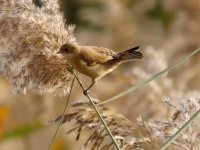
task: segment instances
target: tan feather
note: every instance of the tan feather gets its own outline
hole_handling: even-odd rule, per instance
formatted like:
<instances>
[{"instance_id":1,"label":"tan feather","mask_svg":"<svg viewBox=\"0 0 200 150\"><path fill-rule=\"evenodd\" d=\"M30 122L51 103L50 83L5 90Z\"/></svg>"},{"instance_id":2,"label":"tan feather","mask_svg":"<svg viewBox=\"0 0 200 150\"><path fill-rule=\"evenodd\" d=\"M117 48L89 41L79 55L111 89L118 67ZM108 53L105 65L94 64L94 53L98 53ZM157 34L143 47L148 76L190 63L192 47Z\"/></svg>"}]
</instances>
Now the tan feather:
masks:
<instances>
[{"instance_id":1,"label":"tan feather","mask_svg":"<svg viewBox=\"0 0 200 150\"><path fill-rule=\"evenodd\" d=\"M82 46L80 53L80 58L81 56L82 60L86 62L88 66L91 66L99 63L103 63L108 61L112 59L113 59L113 58L116 54L116 53L109 49L101 47L87 46Z\"/></svg>"}]
</instances>

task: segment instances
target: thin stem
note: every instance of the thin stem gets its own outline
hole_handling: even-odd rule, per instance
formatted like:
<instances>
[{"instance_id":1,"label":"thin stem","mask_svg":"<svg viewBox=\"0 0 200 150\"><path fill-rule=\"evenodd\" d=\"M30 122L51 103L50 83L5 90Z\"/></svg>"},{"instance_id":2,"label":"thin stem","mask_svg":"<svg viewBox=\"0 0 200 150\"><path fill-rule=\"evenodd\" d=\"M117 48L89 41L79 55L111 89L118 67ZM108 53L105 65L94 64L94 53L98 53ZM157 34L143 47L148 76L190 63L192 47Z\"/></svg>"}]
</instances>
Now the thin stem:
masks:
<instances>
[{"instance_id":1,"label":"thin stem","mask_svg":"<svg viewBox=\"0 0 200 150\"><path fill-rule=\"evenodd\" d=\"M185 130L186 130L191 123L195 118L197 118L200 113L200 109L194 114L193 115L180 129L169 139L160 147L160 150L165 150L178 136Z\"/></svg>"},{"instance_id":2,"label":"thin stem","mask_svg":"<svg viewBox=\"0 0 200 150\"><path fill-rule=\"evenodd\" d=\"M55 142L57 136L60 128L62 124L66 110L71 96L72 90L74 84L75 78L73 78L72 83L70 89L70 90L66 103L63 111L61 120L60 121L56 131L53 138L51 143L48 149L49 150L51 150L53 146L53 145Z\"/></svg>"},{"instance_id":3,"label":"thin stem","mask_svg":"<svg viewBox=\"0 0 200 150\"><path fill-rule=\"evenodd\" d=\"M115 146L117 149L118 150L120 150L120 148L117 143L108 127L105 122L98 109L95 104L92 100L89 94L87 93L84 95L87 97L95 111L99 119L105 128L108 133L108 134L113 142ZM75 77L83 90L85 91L85 88L83 84L78 77L75 72L73 72Z\"/></svg>"},{"instance_id":4,"label":"thin stem","mask_svg":"<svg viewBox=\"0 0 200 150\"><path fill-rule=\"evenodd\" d=\"M159 77L165 73L172 70L173 69L178 65L184 62L188 59L195 54L200 51L200 47L198 48L185 56L180 59L175 63L163 70L154 75L149 78L144 80L133 86L132 86L126 90L104 101L97 104L97 106L112 102L128 94L137 90L153 80Z\"/></svg>"}]
</instances>

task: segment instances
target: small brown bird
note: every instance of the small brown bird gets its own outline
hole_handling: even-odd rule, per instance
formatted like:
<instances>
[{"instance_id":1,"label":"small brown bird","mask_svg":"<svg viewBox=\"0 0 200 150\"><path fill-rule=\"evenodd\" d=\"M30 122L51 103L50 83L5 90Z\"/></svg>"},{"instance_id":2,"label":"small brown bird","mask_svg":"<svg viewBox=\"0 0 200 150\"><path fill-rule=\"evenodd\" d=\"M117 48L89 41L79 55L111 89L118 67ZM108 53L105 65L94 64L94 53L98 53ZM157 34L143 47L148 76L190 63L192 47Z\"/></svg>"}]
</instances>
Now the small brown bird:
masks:
<instances>
[{"instance_id":1,"label":"small brown bird","mask_svg":"<svg viewBox=\"0 0 200 150\"><path fill-rule=\"evenodd\" d=\"M84 91L85 95L89 90L97 81L99 79L104 76L110 72L111 72L122 63L127 61L131 61L135 59L140 59L144 56L141 52L137 51L139 48L139 46L130 49L119 53L115 53L115 52L109 49L101 47L89 46L80 46L76 43L68 43L61 46L59 51L58 54L62 54L69 62L72 66L75 69L81 73L91 78L92 82L90 86Z\"/></svg>"}]
</instances>

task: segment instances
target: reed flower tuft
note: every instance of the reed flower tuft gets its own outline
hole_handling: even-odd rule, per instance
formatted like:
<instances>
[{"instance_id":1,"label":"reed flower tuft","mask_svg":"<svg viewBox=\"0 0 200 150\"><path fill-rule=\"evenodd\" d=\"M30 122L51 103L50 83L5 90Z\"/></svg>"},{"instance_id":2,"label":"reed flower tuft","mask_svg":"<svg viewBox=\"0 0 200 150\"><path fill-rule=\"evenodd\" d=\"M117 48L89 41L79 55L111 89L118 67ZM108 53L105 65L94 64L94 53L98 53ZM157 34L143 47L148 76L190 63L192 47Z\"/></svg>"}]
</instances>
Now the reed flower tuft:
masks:
<instances>
[{"instance_id":1,"label":"reed flower tuft","mask_svg":"<svg viewBox=\"0 0 200 150\"><path fill-rule=\"evenodd\" d=\"M99 120L95 112L89 103L83 102L78 102L77 104L76 102L68 112L71 112L65 115L62 123L70 122L74 123L73 127L65 134L71 134L69 133L75 132L77 133L76 140L80 140L81 132L84 130L88 129L92 132L91 133L85 142L85 143L82 148L83 149L91 149L114 150L115 148L114 144L110 140L109 136L106 131L104 127ZM142 125L139 126L131 122L123 116L119 114L114 113L105 107L101 106L98 107L104 119L112 133L114 137L122 149L126 150L127 149L150 149L154 150L158 149L157 139L152 135L149 129L147 133L147 127ZM62 117L63 116L60 116L55 119L50 122L52 123L59 122Z\"/></svg>"},{"instance_id":2,"label":"reed flower tuft","mask_svg":"<svg viewBox=\"0 0 200 150\"><path fill-rule=\"evenodd\" d=\"M160 140L164 142L165 141L169 138L179 129L183 126L183 124L187 122L195 112L199 111L200 107L200 93L198 92L190 92L185 95L185 97L180 100L179 99L179 104L174 103L174 101L172 101L168 98L164 98L164 100L171 109L172 113L171 117L167 119L159 120L153 120L148 122L148 126L152 128L156 134L156 135ZM200 138L200 123L199 119L195 119L190 125L172 144L173 145L173 149L182 150L195 150L200 149L200 144L199 146Z\"/></svg>"},{"instance_id":3,"label":"reed flower tuft","mask_svg":"<svg viewBox=\"0 0 200 150\"><path fill-rule=\"evenodd\" d=\"M0 0L0 67L0 71L9 81L14 93L18 94L21 93L26 93L27 89L31 89L36 91L39 93L58 93L64 95L67 93L67 89L72 76L70 72L70 66L68 62L61 56L59 56L55 53L58 52L61 45L64 43L75 41L74 34L74 26L66 26L65 21L62 14L59 10L58 0L41 0L41 7L36 6L31 0Z\"/></svg>"},{"instance_id":4,"label":"reed flower tuft","mask_svg":"<svg viewBox=\"0 0 200 150\"><path fill-rule=\"evenodd\" d=\"M114 113L110 110L103 106L98 106L99 109L104 119L116 140L121 147L121 149L127 150L132 149L136 149L140 150L147 149L155 150L159 149L160 145L166 141L169 138L188 121L195 112L199 110L200 106L200 94L197 92L191 92L187 94L186 93L185 97L179 100L179 104L173 104L168 97L163 99L169 108L169 112L170 116L164 119L153 119L146 121L143 120L142 117L138 117L137 121L135 123L131 122L126 118L119 114ZM73 104L71 108L68 113L64 115L64 119L62 123L72 122L75 125L65 134L69 134L73 132L77 132L76 140L81 139L81 134L83 130L89 129L91 132L87 139L84 138L85 142L82 149L93 149L91 150L100 149L115 149L113 144L103 126L96 115L90 104L85 102L78 102ZM170 149L174 150L184 150L199 149L200 135L200 125L199 120L194 120L191 124L176 140L172 142ZM59 122L63 116L60 116L55 119L50 122L52 123Z\"/></svg>"}]
</instances>

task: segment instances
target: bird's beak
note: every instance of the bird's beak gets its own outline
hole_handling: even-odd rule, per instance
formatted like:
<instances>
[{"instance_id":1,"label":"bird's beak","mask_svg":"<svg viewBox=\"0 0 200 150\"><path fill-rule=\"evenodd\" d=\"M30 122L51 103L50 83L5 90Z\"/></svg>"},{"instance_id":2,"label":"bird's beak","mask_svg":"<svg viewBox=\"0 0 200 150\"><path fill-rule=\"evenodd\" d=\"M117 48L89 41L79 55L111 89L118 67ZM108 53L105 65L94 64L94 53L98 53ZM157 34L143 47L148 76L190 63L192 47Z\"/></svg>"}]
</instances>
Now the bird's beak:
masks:
<instances>
[{"instance_id":1,"label":"bird's beak","mask_svg":"<svg viewBox=\"0 0 200 150\"><path fill-rule=\"evenodd\" d=\"M61 51L59 51L55 54L62 54Z\"/></svg>"},{"instance_id":2,"label":"bird's beak","mask_svg":"<svg viewBox=\"0 0 200 150\"><path fill-rule=\"evenodd\" d=\"M64 50L61 50L56 53L58 54L63 54L64 52Z\"/></svg>"}]
</instances>

